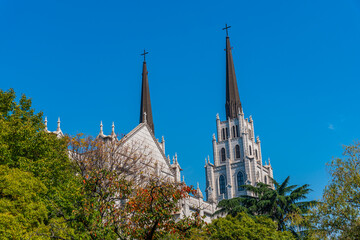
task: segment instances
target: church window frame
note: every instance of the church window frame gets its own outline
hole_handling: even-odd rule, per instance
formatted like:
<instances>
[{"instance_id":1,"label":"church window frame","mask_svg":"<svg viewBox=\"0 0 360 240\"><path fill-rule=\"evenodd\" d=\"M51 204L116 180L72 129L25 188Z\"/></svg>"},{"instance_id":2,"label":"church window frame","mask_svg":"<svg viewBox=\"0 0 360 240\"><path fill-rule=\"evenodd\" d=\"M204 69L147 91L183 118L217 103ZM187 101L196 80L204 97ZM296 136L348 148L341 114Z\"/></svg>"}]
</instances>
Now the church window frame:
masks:
<instances>
[{"instance_id":1,"label":"church window frame","mask_svg":"<svg viewBox=\"0 0 360 240\"><path fill-rule=\"evenodd\" d=\"M250 144L249 147L249 155L252 155L252 148Z\"/></svg>"},{"instance_id":2,"label":"church window frame","mask_svg":"<svg viewBox=\"0 0 360 240\"><path fill-rule=\"evenodd\" d=\"M241 155L240 154L240 146L237 144L235 147L235 157L236 159L240 159Z\"/></svg>"},{"instance_id":3,"label":"church window frame","mask_svg":"<svg viewBox=\"0 0 360 240\"><path fill-rule=\"evenodd\" d=\"M234 138L236 138L236 133L235 126L232 126L233 139Z\"/></svg>"},{"instance_id":4,"label":"church window frame","mask_svg":"<svg viewBox=\"0 0 360 240\"><path fill-rule=\"evenodd\" d=\"M226 126L226 139L229 139L229 130Z\"/></svg>"},{"instance_id":5,"label":"church window frame","mask_svg":"<svg viewBox=\"0 0 360 240\"><path fill-rule=\"evenodd\" d=\"M265 174L264 179L264 183L267 184L268 184L267 180L267 176Z\"/></svg>"},{"instance_id":6,"label":"church window frame","mask_svg":"<svg viewBox=\"0 0 360 240\"><path fill-rule=\"evenodd\" d=\"M237 179L238 191L243 191L244 189L244 188L240 186L245 185L245 177L243 172L241 171L240 170L237 174Z\"/></svg>"},{"instance_id":7,"label":"church window frame","mask_svg":"<svg viewBox=\"0 0 360 240\"><path fill-rule=\"evenodd\" d=\"M258 153L257 149L255 149L255 154L257 160L258 158Z\"/></svg>"},{"instance_id":8,"label":"church window frame","mask_svg":"<svg viewBox=\"0 0 360 240\"><path fill-rule=\"evenodd\" d=\"M221 157L221 161L224 162L226 161L226 151L224 147L222 149L221 147L220 153Z\"/></svg>"},{"instance_id":9,"label":"church window frame","mask_svg":"<svg viewBox=\"0 0 360 240\"><path fill-rule=\"evenodd\" d=\"M222 128L222 140L225 140L225 130L226 129Z\"/></svg>"},{"instance_id":10,"label":"church window frame","mask_svg":"<svg viewBox=\"0 0 360 240\"><path fill-rule=\"evenodd\" d=\"M239 136L239 127L240 126L236 125L236 132L238 138Z\"/></svg>"},{"instance_id":11,"label":"church window frame","mask_svg":"<svg viewBox=\"0 0 360 240\"><path fill-rule=\"evenodd\" d=\"M219 180L219 193L222 194L226 194L226 179L224 175L220 175Z\"/></svg>"}]
</instances>

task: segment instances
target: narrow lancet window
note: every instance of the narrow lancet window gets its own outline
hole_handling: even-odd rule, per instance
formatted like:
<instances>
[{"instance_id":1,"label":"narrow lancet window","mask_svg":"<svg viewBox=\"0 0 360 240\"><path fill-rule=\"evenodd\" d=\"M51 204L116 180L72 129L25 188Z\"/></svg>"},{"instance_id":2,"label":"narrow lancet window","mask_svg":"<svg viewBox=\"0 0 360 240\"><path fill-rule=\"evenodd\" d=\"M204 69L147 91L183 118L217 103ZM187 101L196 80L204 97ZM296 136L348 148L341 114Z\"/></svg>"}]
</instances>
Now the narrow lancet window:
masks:
<instances>
[{"instance_id":1,"label":"narrow lancet window","mask_svg":"<svg viewBox=\"0 0 360 240\"><path fill-rule=\"evenodd\" d=\"M233 126L232 129L233 134L233 138L234 138L238 137L236 135L235 126Z\"/></svg>"},{"instance_id":2,"label":"narrow lancet window","mask_svg":"<svg viewBox=\"0 0 360 240\"><path fill-rule=\"evenodd\" d=\"M225 129L223 127L222 132L222 140L225 140Z\"/></svg>"},{"instance_id":3,"label":"narrow lancet window","mask_svg":"<svg viewBox=\"0 0 360 240\"><path fill-rule=\"evenodd\" d=\"M225 194L226 192L226 183L225 178L222 174L219 179L219 182L220 194Z\"/></svg>"},{"instance_id":4,"label":"narrow lancet window","mask_svg":"<svg viewBox=\"0 0 360 240\"><path fill-rule=\"evenodd\" d=\"M238 190L238 191L242 191L245 189L241 186L244 185L244 176L242 172L238 172L237 176Z\"/></svg>"},{"instance_id":5,"label":"narrow lancet window","mask_svg":"<svg viewBox=\"0 0 360 240\"><path fill-rule=\"evenodd\" d=\"M236 126L236 132L238 138L239 136L239 128L237 124Z\"/></svg>"},{"instance_id":6,"label":"narrow lancet window","mask_svg":"<svg viewBox=\"0 0 360 240\"><path fill-rule=\"evenodd\" d=\"M250 145L249 148L249 154L252 155L252 149Z\"/></svg>"},{"instance_id":7,"label":"narrow lancet window","mask_svg":"<svg viewBox=\"0 0 360 240\"><path fill-rule=\"evenodd\" d=\"M235 155L238 160L240 157L240 147L241 146L237 145L235 147Z\"/></svg>"},{"instance_id":8,"label":"narrow lancet window","mask_svg":"<svg viewBox=\"0 0 360 240\"><path fill-rule=\"evenodd\" d=\"M221 158L222 162L225 162L226 160L226 153L225 148L222 148L221 151Z\"/></svg>"},{"instance_id":9,"label":"narrow lancet window","mask_svg":"<svg viewBox=\"0 0 360 240\"><path fill-rule=\"evenodd\" d=\"M230 129L226 128L226 139L230 138L229 137L229 130Z\"/></svg>"}]
</instances>

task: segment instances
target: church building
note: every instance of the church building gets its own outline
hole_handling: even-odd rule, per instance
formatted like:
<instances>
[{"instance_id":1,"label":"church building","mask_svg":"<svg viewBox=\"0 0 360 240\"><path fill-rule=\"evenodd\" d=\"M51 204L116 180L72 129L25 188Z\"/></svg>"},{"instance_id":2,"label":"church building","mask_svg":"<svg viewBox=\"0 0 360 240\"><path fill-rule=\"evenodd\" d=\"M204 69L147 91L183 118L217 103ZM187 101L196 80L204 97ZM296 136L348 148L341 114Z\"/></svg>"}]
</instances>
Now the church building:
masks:
<instances>
[{"instance_id":1,"label":"church building","mask_svg":"<svg viewBox=\"0 0 360 240\"><path fill-rule=\"evenodd\" d=\"M226 119L221 121L218 113L216 117L216 125L217 133L212 136L213 156L213 164L208 157L205 161L206 187L206 197L207 201L205 201L198 183L197 190L197 195L181 201L181 210L176 216L180 218L191 215L194 211L198 211L201 216L205 216L205 221L210 222L216 209L218 202L224 199L229 199L245 195L251 195L240 186L246 184L256 185L257 181L272 185L270 180L273 176L273 171L270 162L263 164L260 141L259 136L255 138L253 117L245 118L240 100L229 37L227 33L226 40L226 100L225 105L226 115ZM174 182L180 182L185 180L181 178L181 169L176 153L172 160L165 152L165 140L163 136L160 142L155 136L155 128L152 113L147 65L145 58L146 53L145 49L143 54L144 58L142 69L142 81L140 107L140 120L138 125L121 139L123 146L138 144L140 151L151 157L151 161L146 163L146 171ZM110 135L103 134L103 126L101 122L98 138L117 140L114 123L112 126L112 131ZM63 136L60 126L60 118L55 132L59 137ZM45 118L46 132L47 130L47 121ZM226 31L230 27L226 26Z\"/></svg>"}]
</instances>

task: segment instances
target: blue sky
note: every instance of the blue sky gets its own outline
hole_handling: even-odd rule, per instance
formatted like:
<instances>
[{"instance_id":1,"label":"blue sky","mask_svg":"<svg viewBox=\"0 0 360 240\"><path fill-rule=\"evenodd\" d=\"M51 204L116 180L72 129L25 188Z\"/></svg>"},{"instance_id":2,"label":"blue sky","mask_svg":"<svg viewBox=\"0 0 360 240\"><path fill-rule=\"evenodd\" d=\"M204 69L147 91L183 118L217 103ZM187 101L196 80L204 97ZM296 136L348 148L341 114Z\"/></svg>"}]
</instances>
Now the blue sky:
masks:
<instances>
[{"instance_id":1,"label":"blue sky","mask_svg":"<svg viewBox=\"0 0 360 240\"><path fill-rule=\"evenodd\" d=\"M343 144L349 145L360 136L359 90L360 86L360 2L355 0L249 1L164 1L24 1L0 0L0 87L4 90L13 87L18 94L23 93L32 98L34 108L48 116L50 130L56 130L57 116L61 117L62 130L69 134L84 133L97 136L99 129L99 122L103 121L105 134L111 132L111 122L115 122L117 134L127 133L137 125L139 118L142 59L140 55L144 48L150 52L147 57L153 114L156 137L165 136L167 153L171 155L177 152L186 182L195 185L198 180L203 190L205 185L204 158L209 154L212 160L212 146L211 137L215 130L215 117L217 112L223 120L225 113L225 32L220 29L227 23L232 26L229 32L240 94L245 116L253 115L255 127L255 134L260 136L264 160L270 157L276 179L282 182L289 174L293 184L310 184L314 191L309 197L318 199L328 181L325 164L334 156L341 156Z\"/></svg>"}]
</instances>

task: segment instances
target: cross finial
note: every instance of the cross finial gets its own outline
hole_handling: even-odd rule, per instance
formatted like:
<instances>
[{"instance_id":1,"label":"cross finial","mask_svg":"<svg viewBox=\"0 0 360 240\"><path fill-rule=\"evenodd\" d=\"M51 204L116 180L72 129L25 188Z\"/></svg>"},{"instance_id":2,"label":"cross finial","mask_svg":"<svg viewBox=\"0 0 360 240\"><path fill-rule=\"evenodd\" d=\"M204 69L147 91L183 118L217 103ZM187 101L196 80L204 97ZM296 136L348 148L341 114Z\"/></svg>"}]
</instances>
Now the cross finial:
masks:
<instances>
[{"instance_id":1,"label":"cross finial","mask_svg":"<svg viewBox=\"0 0 360 240\"><path fill-rule=\"evenodd\" d=\"M226 36L228 36L228 29L232 27L230 25L229 27L226 23L225 25L225 29L224 27L223 30L226 30Z\"/></svg>"},{"instance_id":2,"label":"cross finial","mask_svg":"<svg viewBox=\"0 0 360 240\"><path fill-rule=\"evenodd\" d=\"M150 53L145 51L147 50L144 49L144 52L140 55L143 56L144 56L144 61L145 63L145 58L146 54Z\"/></svg>"}]
</instances>

